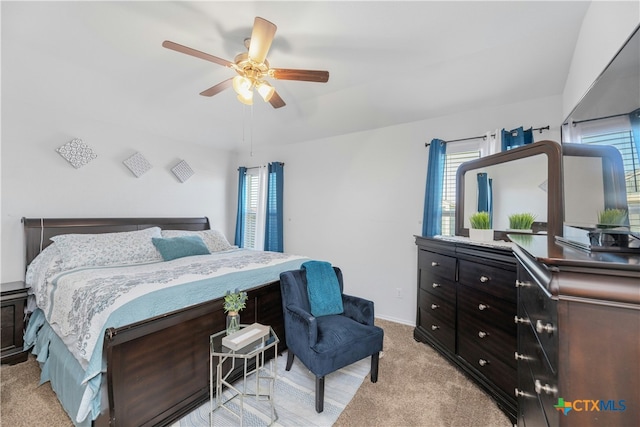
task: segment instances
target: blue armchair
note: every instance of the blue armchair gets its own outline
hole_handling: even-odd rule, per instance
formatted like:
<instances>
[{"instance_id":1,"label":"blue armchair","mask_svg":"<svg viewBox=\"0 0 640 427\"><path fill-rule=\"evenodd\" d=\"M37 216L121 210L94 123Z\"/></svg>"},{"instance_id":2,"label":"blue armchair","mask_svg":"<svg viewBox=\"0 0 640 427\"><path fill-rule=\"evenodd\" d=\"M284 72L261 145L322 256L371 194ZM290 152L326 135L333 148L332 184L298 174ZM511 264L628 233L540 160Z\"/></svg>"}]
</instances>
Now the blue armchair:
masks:
<instances>
[{"instance_id":1,"label":"blue armchair","mask_svg":"<svg viewBox=\"0 0 640 427\"><path fill-rule=\"evenodd\" d=\"M343 293L343 279L341 269L333 267L338 280L344 313L314 317L311 313L311 308L307 290L307 277L305 269L294 270L281 273L280 278L284 317L285 334L288 351L286 370L290 370L296 356L316 377L315 389L316 395L315 404L317 413L323 412L325 375L365 358L371 355L371 382L377 382L378 373L379 353L383 348L384 331L380 327L374 326L374 302Z\"/></svg>"}]
</instances>

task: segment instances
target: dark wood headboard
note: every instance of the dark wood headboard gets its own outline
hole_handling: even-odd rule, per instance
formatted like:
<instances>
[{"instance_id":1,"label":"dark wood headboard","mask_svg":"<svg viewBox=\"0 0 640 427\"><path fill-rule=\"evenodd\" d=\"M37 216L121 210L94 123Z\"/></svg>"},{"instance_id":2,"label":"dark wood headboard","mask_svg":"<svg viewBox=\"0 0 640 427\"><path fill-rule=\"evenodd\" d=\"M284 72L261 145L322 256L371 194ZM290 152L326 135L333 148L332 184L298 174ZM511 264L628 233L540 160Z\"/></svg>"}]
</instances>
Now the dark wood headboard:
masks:
<instances>
[{"instance_id":1,"label":"dark wood headboard","mask_svg":"<svg viewBox=\"0 0 640 427\"><path fill-rule=\"evenodd\" d=\"M51 237L63 234L93 234L115 232L133 231L140 230L155 226L165 229L178 230L190 230L194 231L210 229L210 224L207 217L195 217L191 218L56 218L22 218L25 235L26 251L26 267L45 248L52 243Z\"/></svg>"}]
</instances>

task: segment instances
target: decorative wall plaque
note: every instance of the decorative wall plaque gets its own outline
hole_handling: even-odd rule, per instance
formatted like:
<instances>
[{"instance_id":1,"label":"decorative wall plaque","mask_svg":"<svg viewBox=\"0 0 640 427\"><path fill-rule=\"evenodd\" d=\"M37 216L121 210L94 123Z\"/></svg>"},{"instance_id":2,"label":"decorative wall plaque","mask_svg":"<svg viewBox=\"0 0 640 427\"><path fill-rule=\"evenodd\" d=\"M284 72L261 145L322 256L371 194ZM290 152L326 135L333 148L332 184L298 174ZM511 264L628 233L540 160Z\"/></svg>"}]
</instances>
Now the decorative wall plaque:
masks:
<instances>
[{"instance_id":1,"label":"decorative wall plaque","mask_svg":"<svg viewBox=\"0 0 640 427\"><path fill-rule=\"evenodd\" d=\"M135 154L123 161L124 165L137 177L139 177L145 173L153 167L144 156L139 152L135 153Z\"/></svg>"},{"instance_id":2,"label":"decorative wall plaque","mask_svg":"<svg viewBox=\"0 0 640 427\"><path fill-rule=\"evenodd\" d=\"M89 146L80 139L76 138L71 141L57 148L56 151L75 168L79 168L85 165L97 157L97 156Z\"/></svg>"},{"instance_id":3,"label":"decorative wall plaque","mask_svg":"<svg viewBox=\"0 0 640 427\"><path fill-rule=\"evenodd\" d=\"M185 162L187 161L182 160L171 169L175 176L182 182L184 182L190 178L194 173L190 166Z\"/></svg>"}]
</instances>

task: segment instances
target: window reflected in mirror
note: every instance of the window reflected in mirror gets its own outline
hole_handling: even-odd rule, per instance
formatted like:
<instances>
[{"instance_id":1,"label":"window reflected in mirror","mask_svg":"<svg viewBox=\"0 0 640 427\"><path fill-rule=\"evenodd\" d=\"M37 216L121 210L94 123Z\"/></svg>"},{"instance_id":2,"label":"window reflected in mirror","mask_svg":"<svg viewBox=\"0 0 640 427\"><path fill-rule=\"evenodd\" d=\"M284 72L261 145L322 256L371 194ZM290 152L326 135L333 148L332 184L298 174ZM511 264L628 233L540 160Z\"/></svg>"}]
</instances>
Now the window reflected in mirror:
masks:
<instances>
[{"instance_id":1,"label":"window reflected in mirror","mask_svg":"<svg viewBox=\"0 0 640 427\"><path fill-rule=\"evenodd\" d=\"M640 233L640 27L638 27L589 90L564 123L561 130L563 143L583 144L594 147L612 147L619 153L622 165L619 172L624 178L624 185L615 187L618 194L612 196L624 195L624 203L614 201L622 208L628 210L628 220L632 232ZM611 195L602 182L602 164L596 159L582 159L582 164L578 165L575 158L565 157L564 163L565 177L565 223L594 226L598 220L598 213L613 202L604 199ZM588 198L591 202L589 206L584 206Z\"/></svg>"}]
</instances>

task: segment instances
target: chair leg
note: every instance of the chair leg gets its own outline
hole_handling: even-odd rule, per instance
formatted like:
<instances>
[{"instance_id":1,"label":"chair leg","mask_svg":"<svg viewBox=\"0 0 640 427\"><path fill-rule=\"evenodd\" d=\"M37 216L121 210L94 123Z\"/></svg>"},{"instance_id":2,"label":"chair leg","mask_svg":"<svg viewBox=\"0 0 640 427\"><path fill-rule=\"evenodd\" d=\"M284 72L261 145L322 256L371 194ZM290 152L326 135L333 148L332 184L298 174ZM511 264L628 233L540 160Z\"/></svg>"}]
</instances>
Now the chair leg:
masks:
<instances>
[{"instance_id":1,"label":"chair leg","mask_svg":"<svg viewBox=\"0 0 640 427\"><path fill-rule=\"evenodd\" d=\"M324 398L324 383L325 377L323 376L321 377L316 377L316 412L319 413L323 412Z\"/></svg>"},{"instance_id":2,"label":"chair leg","mask_svg":"<svg viewBox=\"0 0 640 427\"><path fill-rule=\"evenodd\" d=\"M379 352L375 352L371 357L371 382L376 384L378 377L379 355Z\"/></svg>"},{"instance_id":3,"label":"chair leg","mask_svg":"<svg viewBox=\"0 0 640 427\"><path fill-rule=\"evenodd\" d=\"M287 360L285 369L286 371L290 371L291 368L295 357L293 353L289 350L287 353Z\"/></svg>"}]
</instances>

